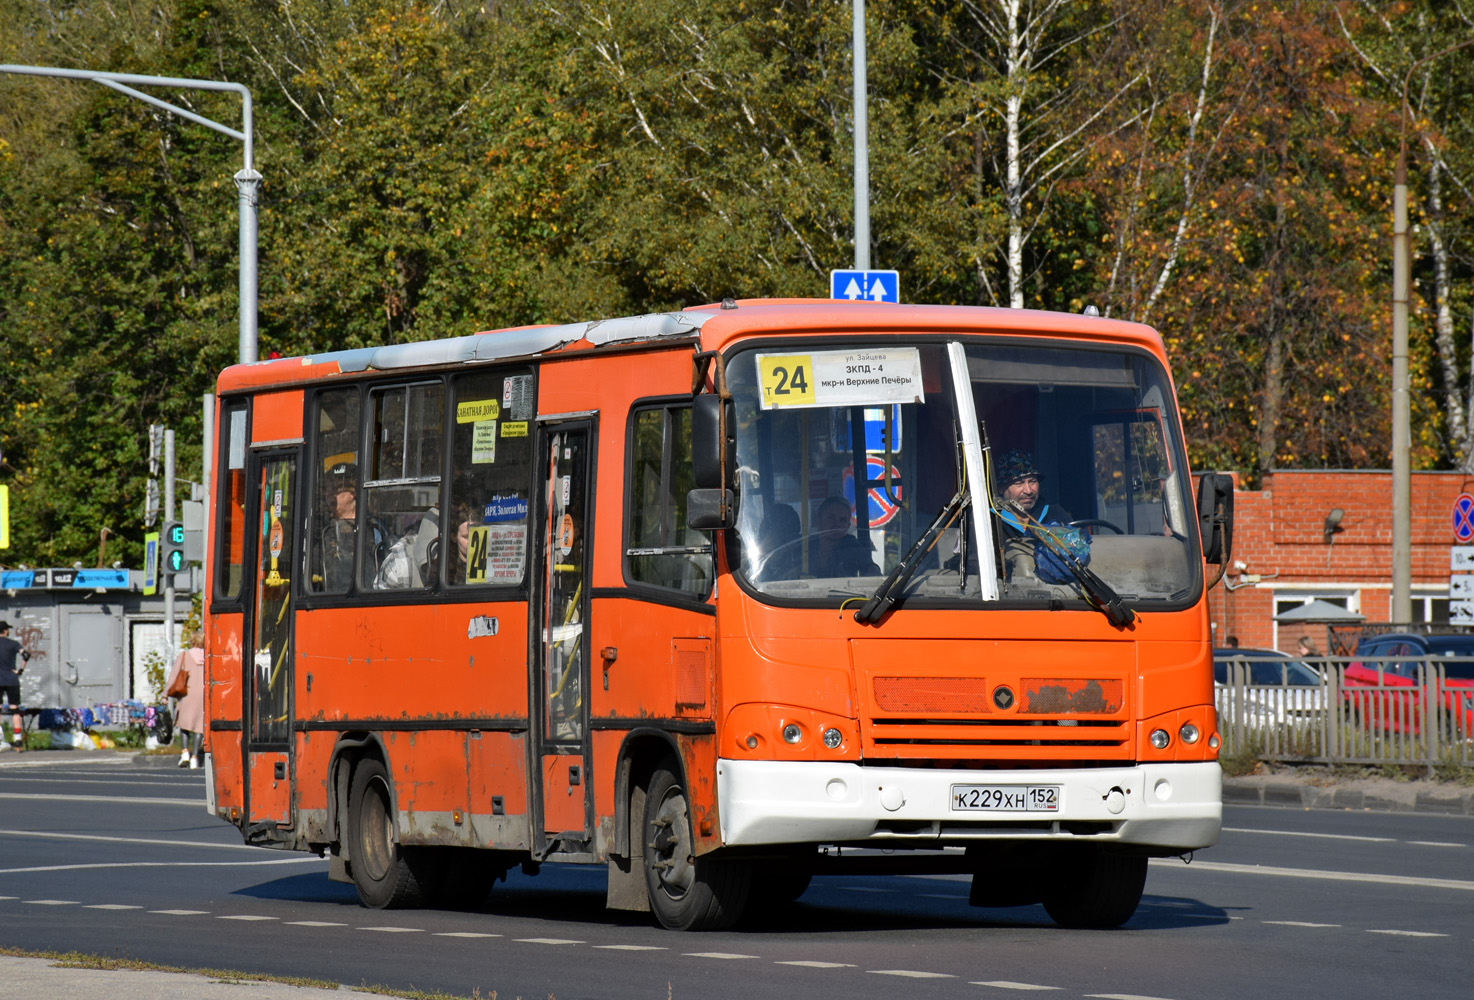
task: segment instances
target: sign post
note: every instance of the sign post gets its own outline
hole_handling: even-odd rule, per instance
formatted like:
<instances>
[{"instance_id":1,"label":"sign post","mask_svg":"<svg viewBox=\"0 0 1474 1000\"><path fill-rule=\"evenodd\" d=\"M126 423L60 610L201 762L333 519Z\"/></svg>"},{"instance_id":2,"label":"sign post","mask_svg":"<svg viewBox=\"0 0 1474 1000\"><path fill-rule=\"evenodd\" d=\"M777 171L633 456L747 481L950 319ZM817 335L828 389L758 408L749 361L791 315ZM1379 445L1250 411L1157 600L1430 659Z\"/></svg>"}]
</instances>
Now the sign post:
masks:
<instances>
[{"instance_id":1,"label":"sign post","mask_svg":"<svg viewBox=\"0 0 1474 1000\"><path fill-rule=\"evenodd\" d=\"M1449 584L1450 612L1449 625L1474 625L1474 543L1474 508L1474 496L1462 492L1452 505L1452 532L1456 544L1450 549L1450 573Z\"/></svg>"}]
</instances>

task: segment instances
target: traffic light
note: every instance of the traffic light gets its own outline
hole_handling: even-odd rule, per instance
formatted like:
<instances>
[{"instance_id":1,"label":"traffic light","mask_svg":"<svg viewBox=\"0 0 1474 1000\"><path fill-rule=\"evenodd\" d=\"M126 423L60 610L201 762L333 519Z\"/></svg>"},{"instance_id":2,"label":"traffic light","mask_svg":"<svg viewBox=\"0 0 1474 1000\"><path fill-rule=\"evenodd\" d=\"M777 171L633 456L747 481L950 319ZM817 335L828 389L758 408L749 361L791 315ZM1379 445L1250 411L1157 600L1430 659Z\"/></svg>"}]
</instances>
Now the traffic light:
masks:
<instances>
[{"instance_id":1,"label":"traffic light","mask_svg":"<svg viewBox=\"0 0 1474 1000\"><path fill-rule=\"evenodd\" d=\"M186 569L185 542L186 533L183 523L176 521L164 523L160 539L161 569L167 573L181 573Z\"/></svg>"}]
</instances>

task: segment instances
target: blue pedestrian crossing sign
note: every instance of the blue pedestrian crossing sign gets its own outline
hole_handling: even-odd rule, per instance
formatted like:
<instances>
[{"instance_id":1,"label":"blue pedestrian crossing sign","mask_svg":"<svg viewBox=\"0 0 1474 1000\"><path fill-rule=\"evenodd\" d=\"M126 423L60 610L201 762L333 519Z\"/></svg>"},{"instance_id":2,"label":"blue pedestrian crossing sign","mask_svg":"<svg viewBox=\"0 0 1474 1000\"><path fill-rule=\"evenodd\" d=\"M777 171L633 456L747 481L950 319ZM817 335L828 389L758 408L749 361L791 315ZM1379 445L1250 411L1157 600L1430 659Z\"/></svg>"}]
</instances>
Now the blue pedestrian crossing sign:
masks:
<instances>
[{"instance_id":1,"label":"blue pedestrian crossing sign","mask_svg":"<svg viewBox=\"0 0 1474 1000\"><path fill-rule=\"evenodd\" d=\"M831 299L859 301L899 302L899 275L897 270L831 270Z\"/></svg>"}]
</instances>

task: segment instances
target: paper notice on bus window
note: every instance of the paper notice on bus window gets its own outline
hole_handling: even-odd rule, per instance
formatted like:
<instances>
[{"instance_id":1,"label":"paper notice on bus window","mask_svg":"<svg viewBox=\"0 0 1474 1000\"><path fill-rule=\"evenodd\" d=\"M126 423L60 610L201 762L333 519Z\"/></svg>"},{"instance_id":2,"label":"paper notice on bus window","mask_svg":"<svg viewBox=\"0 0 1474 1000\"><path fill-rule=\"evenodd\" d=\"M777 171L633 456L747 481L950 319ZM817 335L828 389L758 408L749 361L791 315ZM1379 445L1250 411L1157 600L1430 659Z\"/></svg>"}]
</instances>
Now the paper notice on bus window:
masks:
<instances>
[{"instance_id":1,"label":"paper notice on bus window","mask_svg":"<svg viewBox=\"0 0 1474 1000\"><path fill-rule=\"evenodd\" d=\"M517 585L522 582L526 558L527 532L525 522L487 525L487 553L485 582L498 585Z\"/></svg>"},{"instance_id":2,"label":"paper notice on bus window","mask_svg":"<svg viewBox=\"0 0 1474 1000\"><path fill-rule=\"evenodd\" d=\"M457 424L472 423L497 419L500 415L501 406L498 400L494 399L460 401L457 406L456 419Z\"/></svg>"},{"instance_id":3,"label":"paper notice on bus window","mask_svg":"<svg viewBox=\"0 0 1474 1000\"><path fill-rule=\"evenodd\" d=\"M471 464L483 464L494 463L496 458L496 440L497 420L481 420L473 423L473 431L471 455Z\"/></svg>"},{"instance_id":4,"label":"paper notice on bus window","mask_svg":"<svg viewBox=\"0 0 1474 1000\"><path fill-rule=\"evenodd\" d=\"M899 403L919 403L924 401L919 348L886 348L869 350L818 352L799 354L762 354L757 357L762 409L819 407L868 406Z\"/></svg>"}]
</instances>

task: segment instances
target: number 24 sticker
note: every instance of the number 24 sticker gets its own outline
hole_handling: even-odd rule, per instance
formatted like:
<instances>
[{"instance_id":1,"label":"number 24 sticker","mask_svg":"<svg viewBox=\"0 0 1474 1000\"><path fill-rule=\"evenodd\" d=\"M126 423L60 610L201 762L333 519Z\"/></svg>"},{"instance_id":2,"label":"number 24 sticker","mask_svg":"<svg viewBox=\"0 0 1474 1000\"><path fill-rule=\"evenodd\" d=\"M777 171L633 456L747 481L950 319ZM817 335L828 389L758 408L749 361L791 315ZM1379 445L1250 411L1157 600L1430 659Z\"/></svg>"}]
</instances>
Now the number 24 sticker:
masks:
<instances>
[{"instance_id":1,"label":"number 24 sticker","mask_svg":"<svg viewBox=\"0 0 1474 1000\"><path fill-rule=\"evenodd\" d=\"M767 407L790 405L813 404L815 400L812 378L812 359L806 355L771 355L759 358L760 376L764 402Z\"/></svg>"}]
</instances>

